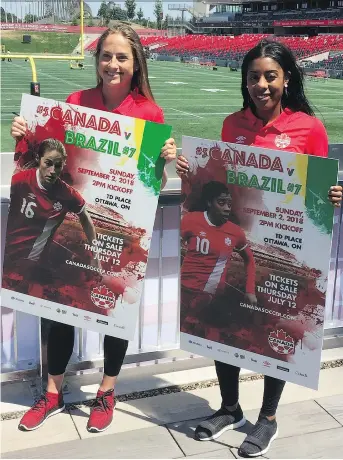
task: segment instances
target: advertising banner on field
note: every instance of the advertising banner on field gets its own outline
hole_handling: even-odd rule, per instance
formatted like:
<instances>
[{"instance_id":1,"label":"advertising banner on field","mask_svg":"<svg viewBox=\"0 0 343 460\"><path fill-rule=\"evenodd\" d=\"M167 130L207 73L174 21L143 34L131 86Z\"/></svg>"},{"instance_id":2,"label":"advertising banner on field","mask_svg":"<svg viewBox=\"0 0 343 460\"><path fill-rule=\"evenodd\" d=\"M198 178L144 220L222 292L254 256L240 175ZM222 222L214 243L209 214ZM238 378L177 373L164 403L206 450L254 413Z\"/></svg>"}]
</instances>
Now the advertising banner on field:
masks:
<instances>
[{"instance_id":1,"label":"advertising banner on field","mask_svg":"<svg viewBox=\"0 0 343 460\"><path fill-rule=\"evenodd\" d=\"M182 151L189 161L190 171L182 186L182 214L181 227L182 249L181 286L181 348L211 358L312 388L317 388L319 375L325 313L325 300L329 262L334 209L327 199L329 187L337 182L338 161L304 155L188 137L183 137ZM280 145L287 147L286 140L280 135Z\"/></svg>"},{"instance_id":2,"label":"advertising banner on field","mask_svg":"<svg viewBox=\"0 0 343 460\"><path fill-rule=\"evenodd\" d=\"M11 200L7 227L2 286L2 305L46 318L127 339L133 339L164 166L160 153L165 140L170 137L171 127L123 116L27 95L22 95L21 114L28 122L28 134L16 146L15 167L11 184Z\"/></svg>"}]
</instances>

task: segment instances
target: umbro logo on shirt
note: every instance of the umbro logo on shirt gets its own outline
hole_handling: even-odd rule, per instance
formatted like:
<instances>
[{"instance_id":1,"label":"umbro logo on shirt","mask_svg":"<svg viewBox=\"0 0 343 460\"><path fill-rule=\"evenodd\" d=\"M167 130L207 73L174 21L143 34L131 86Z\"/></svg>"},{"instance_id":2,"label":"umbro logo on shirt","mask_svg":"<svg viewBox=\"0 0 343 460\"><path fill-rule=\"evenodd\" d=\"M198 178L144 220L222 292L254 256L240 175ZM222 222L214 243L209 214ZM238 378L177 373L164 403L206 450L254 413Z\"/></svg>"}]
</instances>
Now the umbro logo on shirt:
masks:
<instances>
[{"instance_id":1,"label":"umbro logo on shirt","mask_svg":"<svg viewBox=\"0 0 343 460\"><path fill-rule=\"evenodd\" d=\"M238 136L236 139L236 143L243 144L244 144L244 143L246 139L246 137L244 136Z\"/></svg>"},{"instance_id":2,"label":"umbro logo on shirt","mask_svg":"<svg viewBox=\"0 0 343 460\"><path fill-rule=\"evenodd\" d=\"M206 237L206 232L202 231L200 233L201 238L202 237Z\"/></svg>"},{"instance_id":3,"label":"umbro logo on shirt","mask_svg":"<svg viewBox=\"0 0 343 460\"><path fill-rule=\"evenodd\" d=\"M56 211L60 211L62 208L62 204L59 202L55 202L53 206L53 209Z\"/></svg>"},{"instance_id":4,"label":"umbro logo on shirt","mask_svg":"<svg viewBox=\"0 0 343 460\"><path fill-rule=\"evenodd\" d=\"M279 148L285 148L289 146L291 142L291 139L287 134L283 133L275 137L275 145Z\"/></svg>"},{"instance_id":5,"label":"umbro logo on shirt","mask_svg":"<svg viewBox=\"0 0 343 460\"><path fill-rule=\"evenodd\" d=\"M36 198L35 194L33 193L29 193L28 196L28 198L32 199L30 200L35 200Z\"/></svg>"}]
</instances>

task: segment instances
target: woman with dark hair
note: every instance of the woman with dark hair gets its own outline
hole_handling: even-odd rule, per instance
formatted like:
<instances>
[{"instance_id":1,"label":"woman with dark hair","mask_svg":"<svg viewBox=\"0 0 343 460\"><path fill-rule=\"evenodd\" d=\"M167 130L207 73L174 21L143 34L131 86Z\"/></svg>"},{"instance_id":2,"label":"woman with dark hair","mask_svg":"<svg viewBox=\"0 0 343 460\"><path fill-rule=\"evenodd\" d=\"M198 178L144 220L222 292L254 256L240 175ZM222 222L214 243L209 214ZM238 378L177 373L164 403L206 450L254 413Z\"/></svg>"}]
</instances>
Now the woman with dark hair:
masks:
<instances>
[{"instance_id":1,"label":"woman with dark hair","mask_svg":"<svg viewBox=\"0 0 343 460\"><path fill-rule=\"evenodd\" d=\"M181 312L181 332L191 333L199 312L207 310L211 303L226 291L226 278L233 252L237 252L244 261L246 276L245 297L248 304L256 304L255 285L255 264L253 255L246 239L244 230L230 220L232 203L232 198L226 185L217 181L212 181L203 185L201 197L202 211L189 212L183 216L181 223L181 235L186 245L186 253L183 260L181 271L181 297L182 301ZM205 321L195 327L201 331L197 335L210 340L211 329Z\"/></svg>"},{"instance_id":2,"label":"woman with dark hair","mask_svg":"<svg viewBox=\"0 0 343 460\"><path fill-rule=\"evenodd\" d=\"M90 244L96 236L95 228L91 218L85 207L85 201L78 191L59 178L66 163L67 155L64 145L57 139L50 138L41 142L38 148L35 167L23 170L13 175L11 183L11 202L8 219L4 266L13 264L22 270L29 277L28 269L24 262L39 262L46 258L54 235L69 211L78 216L81 225ZM32 271L36 264L28 265Z\"/></svg>"},{"instance_id":3,"label":"woman with dark hair","mask_svg":"<svg viewBox=\"0 0 343 460\"><path fill-rule=\"evenodd\" d=\"M305 95L303 85L303 74L292 52L281 42L263 40L245 55L242 66L242 83L243 109L230 115L224 120L221 137L224 142L237 143L324 157L328 157L328 138L323 124L317 119ZM239 426L244 418L239 402L239 378L240 368L216 361L215 363L222 399L222 406L216 413L198 425L195 434L196 439L204 441L218 438L225 431ZM240 447L239 454L243 456L255 457L266 453L278 433L275 415L285 382L265 375L263 401L258 420L251 432ZM328 198L334 205L339 206L342 199L342 187L335 185L328 191ZM181 178L188 174L188 163L185 157L179 156L177 163L177 171Z\"/></svg>"},{"instance_id":4,"label":"woman with dark hair","mask_svg":"<svg viewBox=\"0 0 343 460\"><path fill-rule=\"evenodd\" d=\"M99 39L95 54L97 82L97 87L72 93L65 102L73 104L158 123L164 123L164 116L161 108L155 104L148 80L148 71L144 51L137 33L130 26L123 24L119 24L104 32ZM61 390L65 371L72 354L74 343L74 326L54 322L49 333L47 350L48 358L48 380L46 392L23 417L19 424L19 429L26 431L37 429L45 422L47 418L65 409ZM104 336L104 375L93 406L87 426L88 431L96 433L106 430L112 421L115 404L114 387L124 359L128 345L128 341L110 336ZM27 129L25 121L20 117L16 117L12 123L11 134L17 141L24 137ZM168 163L176 157L176 148L174 139L167 139L160 154ZM164 170L162 185L162 189L168 178Z\"/></svg>"}]
</instances>

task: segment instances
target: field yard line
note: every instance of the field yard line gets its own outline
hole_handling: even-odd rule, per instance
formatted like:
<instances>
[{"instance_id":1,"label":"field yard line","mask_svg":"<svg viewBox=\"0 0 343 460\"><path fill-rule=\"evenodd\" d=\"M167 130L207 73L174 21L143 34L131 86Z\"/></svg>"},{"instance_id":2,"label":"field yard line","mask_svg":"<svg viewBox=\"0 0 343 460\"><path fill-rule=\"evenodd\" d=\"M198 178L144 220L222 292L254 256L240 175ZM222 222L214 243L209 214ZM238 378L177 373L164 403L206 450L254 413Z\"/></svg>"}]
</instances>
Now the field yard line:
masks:
<instances>
[{"instance_id":1,"label":"field yard line","mask_svg":"<svg viewBox=\"0 0 343 460\"><path fill-rule=\"evenodd\" d=\"M236 80L239 81L241 80L241 76L237 77L234 76L230 73L225 74L214 72L210 74L218 78L227 78L227 75L230 75L231 78ZM174 69L179 73L192 73L194 79L194 68L185 69L185 68L178 69ZM207 75L210 72L209 69L208 69L201 68L197 69L199 73ZM160 66L159 69L164 70L169 71L169 73L171 69L170 67L166 67ZM159 71L157 73L160 75ZM158 61L159 63L162 61Z\"/></svg>"},{"instance_id":2,"label":"field yard line","mask_svg":"<svg viewBox=\"0 0 343 460\"><path fill-rule=\"evenodd\" d=\"M317 91L321 93L325 93L325 92L333 94L341 94L339 95L343 94L339 91L336 91L328 89L320 88L317 87L316 90L311 90L309 91L311 95Z\"/></svg>"},{"instance_id":3,"label":"field yard line","mask_svg":"<svg viewBox=\"0 0 343 460\"><path fill-rule=\"evenodd\" d=\"M184 114L192 116L198 118L202 119L203 117L196 115L195 114L183 111L169 107L168 109L171 110Z\"/></svg>"},{"instance_id":4,"label":"field yard line","mask_svg":"<svg viewBox=\"0 0 343 460\"><path fill-rule=\"evenodd\" d=\"M342 109L337 108L328 106L326 105L321 104L321 107L325 107L324 108L336 111L340 113L342 113ZM322 112L318 111L319 114ZM336 113L335 115L337 115Z\"/></svg>"},{"instance_id":5,"label":"field yard line","mask_svg":"<svg viewBox=\"0 0 343 460\"><path fill-rule=\"evenodd\" d=\"M55 80L60 81L66 84L68 84L72 86L76 86L82 88L84 88L84 85L80 85L76 83L72 83L66 80L54 76L42 71L39 71L39 74L41 74L45 75L49 78L51 78ZM14 63L11 63L15 66L20 68L22 67Z\"/></svg>"}]
</instances>

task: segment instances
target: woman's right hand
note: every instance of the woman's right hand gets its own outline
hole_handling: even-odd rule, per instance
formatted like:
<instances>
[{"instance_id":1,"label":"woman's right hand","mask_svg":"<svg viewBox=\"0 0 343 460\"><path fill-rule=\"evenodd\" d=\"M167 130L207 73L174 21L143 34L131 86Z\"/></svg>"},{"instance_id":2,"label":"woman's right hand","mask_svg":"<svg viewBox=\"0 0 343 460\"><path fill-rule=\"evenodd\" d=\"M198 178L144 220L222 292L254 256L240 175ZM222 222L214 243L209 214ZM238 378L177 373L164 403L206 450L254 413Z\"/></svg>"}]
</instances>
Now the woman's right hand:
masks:
<instances>
[{"instance_id":1,"label":"woman's right hand","mask_svg":"<svg viewBox=\"0 0 343 460\"><path fill-rule=\"evenodd\" d=\"M181 155L177 157L176 167L176 171L179 176L182 177L183 175L187 175L187 174L189 170L189 165L188 160L183 156Z\"/></svg>"},{"instance_id":2,"label":"woman's right hand","mask_svg":"<svg viewBox=\"0 0 343 460\"><path fill-rule=\"evenodd\" d=\"M27 131L27 124L24 118L19 116L17 116L13 119L11 127L11 136L17 141L21 140L25 135Z\"/></svg>"}]
</instances>

